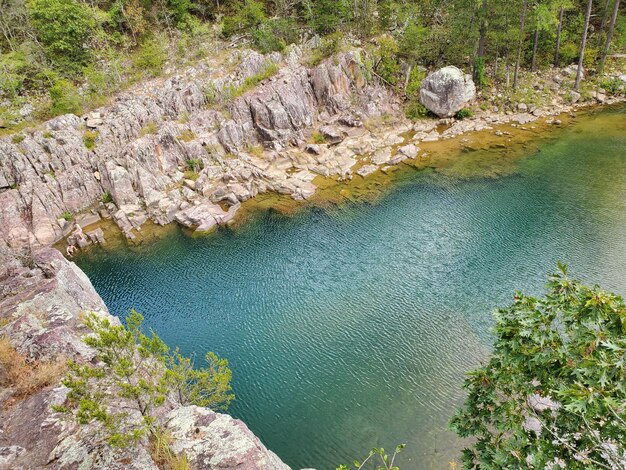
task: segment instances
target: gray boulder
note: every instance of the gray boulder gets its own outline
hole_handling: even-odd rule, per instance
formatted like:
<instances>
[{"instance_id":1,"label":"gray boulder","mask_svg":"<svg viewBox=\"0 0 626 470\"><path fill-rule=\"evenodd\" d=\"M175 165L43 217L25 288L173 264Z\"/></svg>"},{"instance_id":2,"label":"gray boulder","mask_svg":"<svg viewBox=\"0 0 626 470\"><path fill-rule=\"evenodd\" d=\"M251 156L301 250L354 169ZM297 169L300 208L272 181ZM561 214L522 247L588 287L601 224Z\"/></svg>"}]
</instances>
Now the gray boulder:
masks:
<instances>
[{"instance_id":1,"label":"gray boulder","mask_svg":"<svg viewBox=\"0 0 626 470\"><path fill-rule=\"evenodd\" d=\"M447 66L432 73L427 76L422 83L420 91L420 100L423 105L431 111L441 117L450 117L464 107L475 97L476 91L475 85L469 74L464 74L461 70L454 66Z\"/></svg>"}]
</instances>

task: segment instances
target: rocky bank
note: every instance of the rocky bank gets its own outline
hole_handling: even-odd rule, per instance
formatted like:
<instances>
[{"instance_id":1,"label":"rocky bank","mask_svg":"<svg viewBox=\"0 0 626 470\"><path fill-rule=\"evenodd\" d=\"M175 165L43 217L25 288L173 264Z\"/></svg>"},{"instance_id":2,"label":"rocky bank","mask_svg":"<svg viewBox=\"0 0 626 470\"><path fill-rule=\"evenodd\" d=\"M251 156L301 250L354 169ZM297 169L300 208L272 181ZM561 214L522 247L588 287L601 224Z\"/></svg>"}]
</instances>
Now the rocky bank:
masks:
<instances>
[{"instance_id":1,"label":"rocky bank","mask_svg":"<svg viewBox=\"0 0 626 470\"><path fill-rule=\"evenodd\" d=\"M116 322L120 321L111 315L86 276L74 263L68 262L56 249L44 248L26 256L18 257L4 249L0 255L0 336L8 336L14 347L30 361L46 361L54 359L93 360L94 353L80 338L87 333L80 316L89 310ZM147 441L130 450L114 450L101 444L88 425L80 428L73 422L62 419L63 415L52 411L51 406L64 403L68 389L62 386L52 385L39 390L23 399L14 401L15 388L0 388L0 469L30 469L41 468L64 469L159 469L151 457ZM244 423L229 416L194 406L181 406L169 401L158 411L172 438L172 449L177 453L185 452L193 469L285 470L289 468L274 454L266 448Z\"/></svg>"}]
</instances>

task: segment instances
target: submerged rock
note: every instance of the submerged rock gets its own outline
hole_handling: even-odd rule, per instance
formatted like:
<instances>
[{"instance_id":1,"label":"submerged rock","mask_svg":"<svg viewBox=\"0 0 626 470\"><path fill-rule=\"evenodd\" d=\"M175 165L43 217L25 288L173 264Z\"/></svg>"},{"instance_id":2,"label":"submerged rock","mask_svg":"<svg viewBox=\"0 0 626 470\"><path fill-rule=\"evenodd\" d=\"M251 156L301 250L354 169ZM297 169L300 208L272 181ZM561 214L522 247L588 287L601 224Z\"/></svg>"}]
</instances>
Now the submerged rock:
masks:
<instances>
[{"instance_id":1,"label":"submerged rock","mask_svg":"<svg viewBox=\"0 0 626 470\"><path fill-rule=\"evenodd\" d=\"M461 70L454 66L447 66L432 73L427 76L422 83L420 91L420 100L423 105L431 111L441 117L450 117L463 108L475 97L476 89L474 82L469 74L464 74Z\"/></svg>"}]
</instances>

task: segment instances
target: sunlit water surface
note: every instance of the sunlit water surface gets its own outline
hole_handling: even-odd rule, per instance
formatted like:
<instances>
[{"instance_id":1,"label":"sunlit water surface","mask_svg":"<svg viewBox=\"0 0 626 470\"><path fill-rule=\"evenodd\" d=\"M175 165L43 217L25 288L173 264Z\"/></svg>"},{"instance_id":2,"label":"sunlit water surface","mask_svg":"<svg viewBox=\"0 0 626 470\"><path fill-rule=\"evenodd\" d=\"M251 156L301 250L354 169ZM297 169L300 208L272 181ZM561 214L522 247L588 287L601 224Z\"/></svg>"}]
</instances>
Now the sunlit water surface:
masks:
<instances>
[{"instance_id":1,"label":"sunlit water surface","mask_svg":"<svg viewBox=\"0 0 626 470\"><path fill-rule=\"evenodd\" d=\"M464 395L461 388L464 373L485 358L490 346L489 330L493 307L509 304L516 288L538 295L558 259L568 263L577 278L626 294L626 114L623 108L586 117L518 163L515 174L497 179L458 179L431 172L409 171L393 190L373 203L353 203L333 209L310 209L290 218L267 212L235 231L221 230L209 237L193 239L176 229L158 243L139 248L92 252L77 259L113 313L123 316L132 306L146 315L146 321L169 345L178 345L188 354L211 350L230 360L237 399L229 411L244 422L292 468L313 467L324 470L362 456L373 446L391 447L400 442L408 443L401 460L403 469L446 468L462 445L447 428L447 422ZM477 151L458 158L480 159Z\"/></svg>"}]
</instances>

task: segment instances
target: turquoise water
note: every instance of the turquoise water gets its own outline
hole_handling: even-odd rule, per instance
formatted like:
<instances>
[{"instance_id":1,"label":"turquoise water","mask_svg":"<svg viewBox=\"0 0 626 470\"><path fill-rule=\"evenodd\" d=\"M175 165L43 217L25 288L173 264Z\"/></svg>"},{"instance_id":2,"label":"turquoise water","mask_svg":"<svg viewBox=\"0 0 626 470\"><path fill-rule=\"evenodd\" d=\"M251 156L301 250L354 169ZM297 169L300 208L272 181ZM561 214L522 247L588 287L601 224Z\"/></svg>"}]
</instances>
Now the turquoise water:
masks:
<instances>
[{"instance_id":1,"label":"turquoise water","mask_svg":"<svg viewBox=\"0 0 626 470\"><path fill-rule=\"evenodd\" d=\"M568 263L577 277L626 295L626 111L622 108L585 117L518 163L511 177L460 179L432 172L408 171L394 189L373 203L352 203L331 209L312 208L288 218L268 211L236 231L225 229L205 238L190 238L177 229L157 243L145 247L92 252L77 259L113 313L123 316L132 306L146 315L146 321L164 340L190 354L211 350L231 360L237 400L229 412L245 421L263 442L294 468L312 467L325 470L363 456L370 447L408 443L400 462L403 469L447 468L462 444L446 429L447 421L463 396L460 386L465 372L485 358L490 346L489 329L493 307L509 303L516 288L538 294L558 259ZM464 153L460 158L480 161L482 151Z\"/></svg>"}]
</instances>

